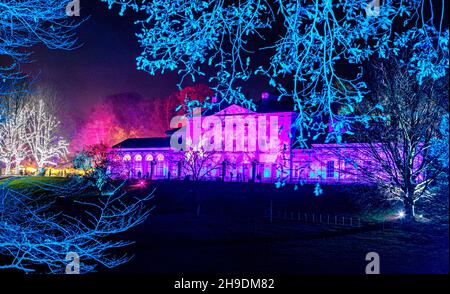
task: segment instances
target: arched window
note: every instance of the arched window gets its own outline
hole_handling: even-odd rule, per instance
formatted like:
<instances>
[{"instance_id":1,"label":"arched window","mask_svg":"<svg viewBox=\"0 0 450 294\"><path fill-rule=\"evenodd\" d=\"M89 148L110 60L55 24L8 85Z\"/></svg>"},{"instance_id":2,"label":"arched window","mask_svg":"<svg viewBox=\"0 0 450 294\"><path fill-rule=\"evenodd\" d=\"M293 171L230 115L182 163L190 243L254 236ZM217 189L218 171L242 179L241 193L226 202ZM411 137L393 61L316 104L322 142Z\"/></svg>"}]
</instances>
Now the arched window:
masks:
<instances>
[{"instance_id":1,"label":"arched window","mask_svg":"<svg viewBox=\"0 0 450 294\"><path fill-rule=\"evenodd\" d=\"M154 159L152 154L148 154L147 156L146 154L146 161L153 161Z\"/></svg>"},{"instance_id":2,"label":"arched window","mask_svg":"<svg viewBox=\"0 0 450 294\"><path fill-rule=\"evenodd\" d=\"M123 158L124 161L131 161L131 155L130 154L126 154Z\"/></svg>"},{"instance_id":3,"label":"arched window","mask_svg":"<svg viewBox=\"0 0 450 294\"><path fill-rule=\"evenodd\" d=\"M160 162L164 161L164 155L162 154L158 154L157 157L157 161Z\"/></svg>"},{"instance_id":4,"label":"arched window","mask_svg":"<svg viewBox=\"0 0 450 294\"><path fill-rule=\"evenodd\" d=\"M135 158L134 158L136 162L141 162L142 160L142 156L139 154L135 155Z\"/></svg>"}]
</instances>

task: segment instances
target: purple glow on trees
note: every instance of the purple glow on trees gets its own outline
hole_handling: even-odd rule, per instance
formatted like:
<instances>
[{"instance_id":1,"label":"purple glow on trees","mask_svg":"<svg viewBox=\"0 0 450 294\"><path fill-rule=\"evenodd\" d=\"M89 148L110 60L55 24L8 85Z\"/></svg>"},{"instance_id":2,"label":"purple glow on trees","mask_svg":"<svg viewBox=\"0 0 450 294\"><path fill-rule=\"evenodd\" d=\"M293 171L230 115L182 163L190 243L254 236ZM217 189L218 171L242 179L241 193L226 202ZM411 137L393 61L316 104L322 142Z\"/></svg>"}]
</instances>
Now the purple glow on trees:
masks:
<instances>
[{"instance_id":1,"label":"purple glow on trees","mask_svg":"<svg viewBox=\"0 0 450 294\"><path fill-rule=\"evenodd\" d=\"M204 101L207 96L212 95L212 91L205 85L199 84L191 87L187 87L168 96L163 98L146 98L140 95L132 93L119 94L106 97L94 106L87 119L78 123L77 131L71 140L70 147L70 151L79 151L88 146L102 143L110 147L128 138L159 136L165 136L164 131L168 129L170 118L184 110L175 111L175 108L182 103L187 96L200 101Z\"/></svg>"}]
</instances>

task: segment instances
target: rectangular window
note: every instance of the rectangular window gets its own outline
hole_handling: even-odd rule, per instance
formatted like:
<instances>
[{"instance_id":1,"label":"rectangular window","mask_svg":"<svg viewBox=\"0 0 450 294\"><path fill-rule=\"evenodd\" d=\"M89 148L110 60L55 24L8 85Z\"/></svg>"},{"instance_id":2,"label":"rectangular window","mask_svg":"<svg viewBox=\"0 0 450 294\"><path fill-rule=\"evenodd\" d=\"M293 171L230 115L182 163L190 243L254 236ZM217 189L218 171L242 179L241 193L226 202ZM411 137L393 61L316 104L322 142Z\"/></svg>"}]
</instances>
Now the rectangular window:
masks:
<instances>
[{"instance_id":1,"label":"rectangular window","mask_svg":"<svg viewBox=\"0 0 450 294\"><path fill-rule=\"evenodd\" d=\"M334 161L328 161L327 163L327 167L326 174L327 178L334 178L335 169L334 165Z\"/></svg>"},{"instance_id":2,"label":"rectangular window","mask_svg":"<svg viewBox=\"0 0 450 294\"><path fill-rule=\"evenodd\" d=\"M166 175L167 171L166 167L165 167L163 162L158 162L157 167L157 176L164 176Z\"/></svg>"},{"instance_id":3,"label":"rectangular window","mask_svg":"<svg viewBox=\"0 0 450 294\"><path fill-rule=\"evenodd\" d=\"M298 178L300 173L300 164L298 163L294 163L293 166L293 174L292 172L293 178Z\"/></svg>"},{"instance_id":4,"label":"rectangular window","mask_svg":"<svg viewBox=\"0 0 450 294\"><path fill-rule=\"evenodd\" d=\"M242 173L243 177L243 181L245 181L249 176L250 178L249 165L250 164L245 163L243 165L243 171Z\"/></svg>"},{"instance_id":5,"label":"rectangular window","mask_svg":"<svg viewBox=\"0 0 450 294\"><path fill-rule=\"evenodd\" d=\"M270 165L265 165L264 170L264 178L270 178L271 174L271 169Z\"/></svg>"}]
</instances>

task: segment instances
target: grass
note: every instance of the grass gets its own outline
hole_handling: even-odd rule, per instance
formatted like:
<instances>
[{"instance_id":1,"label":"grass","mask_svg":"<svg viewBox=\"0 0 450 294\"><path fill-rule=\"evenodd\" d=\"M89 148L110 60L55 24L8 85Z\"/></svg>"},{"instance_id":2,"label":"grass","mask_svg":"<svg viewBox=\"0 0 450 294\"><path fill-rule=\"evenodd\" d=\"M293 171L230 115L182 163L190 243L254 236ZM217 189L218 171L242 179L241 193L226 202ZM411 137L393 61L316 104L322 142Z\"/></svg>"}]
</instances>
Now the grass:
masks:
<instances>
[{"instance_id":1,"label":"grass","mask_svg":"<svg viewBox=\"0 0 450 294\"><path fill-rule=\"evenodd\" d=\"M448 273L448 225L426 224L404 225L394 230L359 230L351 231L345 228L332 228L324 225L282 222L268 223L262 213L273 199L274 209L296 209L303 211L327 211L355 213L349 198L336 187L324 187L324 194L319 197L312 196L312 187L306 186L296 191L284 191L267 184L249 185L238 183L201 183L194 189L193 183L179 182L157 182L155 195L158 206L146 223L124 234L125 239L136 241L135 245L126 249L136 256L131 262L111 271L125 273L245 273L249 272L269 274L278 273L343 273L364 274L366 264L365 255L369 252L378 252L381 259L381 272L393 274L404 273ZM8 180L8 187L14 189L34 189L38 193L40 185L63 185L70 179L55 177L24 177L0 180L0 184ZM201 196L202 208L200 217L195 216L195 189ZM155 186L149 183L146 188L130 190L130 194L148 193ZM381 216L374 213L374 217Z\"/></svg>"},{"instance_id":2,"label":"grass","mask_svg":"<svg viewBox=\"0 0 450 294\"><path fill-rule=\"evenodd\" d=\"M196 217L192 214L181 213L153 214L145 224L128 233L129 238L137 242L131 250L136 257L129 263L112 271L124 273L225 273L241 274L246 273L277 274L313 274L336 273L364 274L367 263L365 257L368 252L378 252L381 260L381 272L385 274L414 273L448 273L448 227L439 227L419 224L413 227L404 226L394 230L353 230L339 228L335 229L325 225L310 224L280 223L271 224L257 219L241 219L203 215Z\"/></svg>"},{"instance_id":3,"label":"grass","mask_svg":"<svg viewBox=\"0 0 450 294\"><path fill-rule=\"evenodd\" d=\"M387 226L385 230L380 226L373 226L357 229L305 223L277 222L270 224L263 217L263 209L268 207L271 198L275 209L290 209L309 212L357 213L351 205L354 196L340 193L339 187L325 187L324 194L319 197L312 196L312 187L307 186L295 191L284 191L272 189L269 185L242 185L238 183L200 183L198 188L202 196L202 208L200 217L195 217L195 207L189 204L194 202L194 198L189 191L193 190L189 183L179 182L175 185L171 183L157 183L156 197L157 207L146 223L127 234L130 240L135 240L137 244L130 250L137 256L131 262L115 270L127 273L202 273L208 272L219 273L255 273L272 274L276 273L303 274L343 273L364 274L367 263L365 257L368 252L377 252L380 256L382 273L396 274L403 273L415 274L420 273L448 273L448 224L427 223L403 224L394 228ZM372 219L381 219L387 215L396 215L397 209L373 212Z\"/></svg>"},{"instance_id":4,"label":"grass","mask_svg":"<svg viewBox=\"0 0 450 294\"><path fill-rule=\"evenodd\" d=\"M36 187L40 184L49 185L62 185L68 181L68 179L63 177L53 177L33 176L24 177L4 179L0 180L0 184L8 182L7 187L11 189L18 190L28 189Z\"/></svg>"}]
</instances>

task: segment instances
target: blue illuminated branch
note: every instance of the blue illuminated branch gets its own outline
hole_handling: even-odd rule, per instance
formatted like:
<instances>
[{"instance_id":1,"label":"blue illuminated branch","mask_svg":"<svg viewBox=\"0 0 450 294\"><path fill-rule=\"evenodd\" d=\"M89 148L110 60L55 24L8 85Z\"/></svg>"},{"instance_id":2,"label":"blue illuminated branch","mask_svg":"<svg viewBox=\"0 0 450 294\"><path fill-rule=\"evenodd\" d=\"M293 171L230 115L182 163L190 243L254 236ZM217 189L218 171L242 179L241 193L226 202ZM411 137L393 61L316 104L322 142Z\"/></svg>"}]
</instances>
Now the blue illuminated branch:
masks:
<instances>
[{"instance_id":1,"label":"blue illuminated branch","mask_svg":"<svg viewBox=\"0 0 450 294\"><path fill-rule=\"evenodd\" d=\"M317 138L323 134L328 141L341 142L343 133L351 135L354 123L358 122L367 125L371 119L370 114L374 109L368 109L366 114L357 115L354 110L368 92L364 79L363 64L373 57L386 58L392 53L396 54L404 46L413 46L417 54L410 60L406 60L419 82L426 77L430 76L436 79L442 76L448 67L448 28L442 28L444 4L442 0L439 27L434 26L436 22L431 0L392 0L380 1L381 7L371 13L367 10L370 0L282 0L274 1L252 0L235 1L213 0L194 1L182 0L156 0L151 2L132 0L101 0L111 7L119 5L121 15L128 9L145 16L136 22L143 28L137 36L142 48L142 53L137 59L137 67L153 75L176 69L182 81L188 76L194 81L205 74L205 68L209 67L213 73L208 81L217 93L218 102L237 103L254 110L254 102L242 94L242 88L252 75L261 74L268 77L270 85L276 89L281 98L288 97L294 102L294 109L299 115L294 125L299 132L297 139L298 145L306 145L307 138ZM273 44L265 44L255 52L247 51L249 36L256 35L263 40L275 21L283 24L279 37ZM273 51L269 66L260 66L256 72L250 72L251 56L269 48ZM419 40L414 44L410 40Z\"/></svg>"},{"instance_id":2,"label":"blue illuminated branch","mask_svg":"<svg viewBox=\"0 0 450 294\"><path fill-rule=\"evenodd\" d=\"M10 0L6 1L0 1L0 55L4 61L0 66L0 85L8 79L14 79L20 76L17 73L22 63L29 61L30 53L28 49L37 44L42 44L51 49L58 49L69 50L76 47L75 29L79 26L80 22L70 18L66 14L66 7L70 1L66 0Z\"/></svg>"},{"instance_id":3,"label":"blue illuminated branch","mask_svg":"<svg viewBox=\"0 0 450 294\"><path fill-rule=\"evenodd\" d=\"M66 213L55 209L54 200L60 195L68 196L68 187L72 187L72 195L81 187L86 187L82 181L75 179L66 188L56 187L42 183L39 187L39 191L43 194L36 194L36 186L33 193L29 190L13 190L8 187L10 181L3 182L0 186L0 253L1 258L0 269L14 269L26 272L33 272L43 268L52 273L64 273L67 263L66 256L70 251L78 254L80 258L80 272L85 273L93 271L100 265L107 268L115 267L129 261L132 256L121 252L117 250L132 244L133 242L110 237L128 230L144 222L151 210L147 209L147 201L152 200L152 195L140 198L128 196L120 186L107 196L97 197L93 200L74 199L70 206L70 212Z\"/></svg>"},{"instance_id":4,"label":"blue illuminated branch","mask_svg":"<svg viewBox=\"0 0 450 294\"><path fill-rule=\"evenodd\" d=\"M404 63L407 64L410 75L417 77L416 78L420 85L428 76L435 80L445 76L448 70L449 64L449 52L448 48L449 42L449 29L439 32L434 26L428 25L424 25L423 27L410 29L402 34L399 34L395 41L395 46L398 48L410 48L412 55L408 60L404 60Z\"/></svg>"},{"instance_id":5,"label":"blue illuminated branch","mask_svg":"<svg viewBox=\"0 0 450 294\"><path fill-rule=\"evenodd\" d=\"M153 75L157 73L163 73L167 70L176 70L181 77L180 87L186 77L190 77L195 82L197 78L205 75L204 70L207 66L212 69L214 73L209 79L221 102L236 103L241 104L249 108L254 108L254 103L241 93L242 82L248 81L253 72L249 69L251 52L246 48L249 38L253 35L260 35L260 31L265 28L269 28L273 18L273 14L268 3L264 0L247 0L238 2L219 0L191 1L177 0L160 0L148 2L142 1L126 1L102 0L111 6L115 4L120 5L122 14L128 9L145 13L146 17L136 22L142 26L142 30L137 36L143 51L137 59L137 67Z\"/></svg>"},{"instance_id":6,"label":"blue illuminated branch","mask_svg":"<svg viewBox=\"0 0 450 294\"><path fill-rule=\"evenodd\" d=\"M384 1L376 15L368 15L366 10L368 2L359 0L338 1L328 0L324 1L278 0L279 12L283 17L286 32L271 48L275 49L275 53L272 57L270 67L258 70L270 78L270 84L278 89L282 97L289 97L295 102L294 110L300 113L294 125L299 132L297 143L302 146L306 146L306 139L310 137L316 138L320 135L326 135L327 140L341 142L343 133L352 134L352 125L356 122L361 122L367 125L370 119L369 115L373 110L368 109L366 114L356 115L354 111L357 104L361 102L367 92L361 65L374 55L385 59L390 51L397 52L401 44L400 37L407 41L417 36L414 31L425 32L423 40L431 39L428 33L432 28L423 22L420 29L412 25L418 25L415 15L424 4L420 0L400 1ZM416 60L406 61L416 65L417 77L433 75L437 78L444 74L443 68L448 67L448 52L444 60L437 60L431 53L448 50L435 42L431 45L428 43L423 46L416 44L416 48L427 47L426 51L418 54ZM398 35L393 31L394 21L400 21L405 31L405 35ZM444 33L440 40L446 39Z\"/></svg>"},{"instance_id":7,"label":"blue illuminated branch","mask_svg":"<svg viewBox=\"0 0 450 294\"><path fill-rule=\"evenodd\" d=\"M447 173L448 178L449 158L449 113L443 116L439 128L439 137L433 138L431 141L431 156L436 157L438 162L444 169Z\"/></svg>"}]
</instances>

